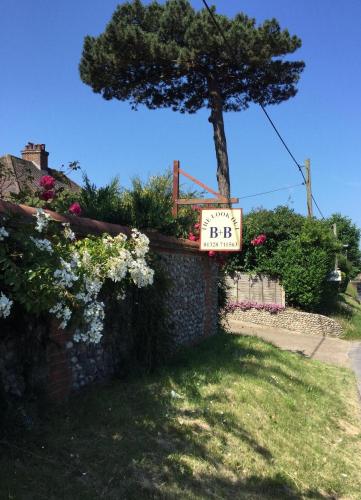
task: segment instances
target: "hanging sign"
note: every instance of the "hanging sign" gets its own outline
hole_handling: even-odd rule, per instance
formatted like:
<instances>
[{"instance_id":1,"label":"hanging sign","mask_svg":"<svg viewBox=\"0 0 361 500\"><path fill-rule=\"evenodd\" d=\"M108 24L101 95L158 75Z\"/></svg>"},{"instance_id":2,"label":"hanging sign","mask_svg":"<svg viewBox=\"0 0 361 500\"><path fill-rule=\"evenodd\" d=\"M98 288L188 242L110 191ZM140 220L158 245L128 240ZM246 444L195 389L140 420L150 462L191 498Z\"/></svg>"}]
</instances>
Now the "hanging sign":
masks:
<instances>
[{"instance_id":1,"label":"hanging sign","mask_svg":"<svg viewBox=\"0 0 361 500\"><path fill-rule=\"evenodd\" d=\"M241 250L242 242L242 209L224 208L201 209L200 234L200 251L211 251L228 252Z\"/></svg>"}]
</instances>

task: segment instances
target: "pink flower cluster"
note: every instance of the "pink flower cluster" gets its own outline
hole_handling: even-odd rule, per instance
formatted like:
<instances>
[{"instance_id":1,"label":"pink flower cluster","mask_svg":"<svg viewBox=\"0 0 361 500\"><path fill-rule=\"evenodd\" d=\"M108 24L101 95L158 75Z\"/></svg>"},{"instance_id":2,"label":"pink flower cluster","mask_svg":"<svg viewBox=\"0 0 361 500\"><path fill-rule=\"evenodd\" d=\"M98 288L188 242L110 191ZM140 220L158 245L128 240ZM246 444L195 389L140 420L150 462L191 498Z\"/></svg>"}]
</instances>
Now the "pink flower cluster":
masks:
<instances>
[{"instance_id":1,"label":"pink flower cluster","mask_svg":"<svg viewBox=\"0 0 361 500\"><path fill-rule=\"evenodd\" d=\"M39 182L40 187L44 188L40 196L43 200L47 201L51 200L55 197L55 193L54 189L55 185L55 180L52 176L48 175L44 175L46 176L42 176Z\"/></svg>"},{"instance_id":2,"label":"pink flower cluster","mask_svg":"<svg viewBox=\"0 0 361 500\"><path fill-rule=\"evenodd\" d=\"M256 246L263 245L265 242L267 238L265 234L261 234L251 240L251 244L254 246Z\"/></svg>"},{"instance_id":3,"label":"pink flower cluster","mask_svg":"<svg viewBox=\"0 0 361 500\"><path fill-rule=\"evenodd\" d=\"M200 237L200 222L196 222L193 227L193 231L188 233L188 239L191 241L199 241ZM219 264L222 265L225 263L225 259L223 255L222 255L218 252L212 250L208 252L209 257L214 258L216 257ZM197 206L192 206L193 210L201 210L201 207Z\"/></svg>"},{"instance_id":4,"label":"pink flower cluster","mask_svg":"<svg viewBox=\"0 0 361 500\"><path fill-rule=\"evenodd\" d=\"M49 175L45 175L40 178L39 185L43 190L39 196L45 201L50 201L54 199L56 195L55 188L55 178ZM68 210L71 214L76 215L80 215L82 211L80 204L77 202L73 202L70 206Z\"/></svg>"},{"instance_id":5,"label":"pink flower cluster","mask_svg":"<svg viewBox=\"0 0 361 500\"><path fill-rule=\"evenodd\" d=\"M199 231L200 225L201 224L197 223L193 225L194 231L195 232L189 232L188 237L189 240L192 241L198 241L200 237L199 235Z\"/></svg>"},{"instance_id":6,"label":"pink flower cluster","mask_svg":"<svg viewBox=\"0 0 361 500\"><path fill-rule=\"evenodd\" d=\"M71 204L68 210L69 210L70 213L74 215L81 215L82 210L80 204L77 202L75 202Z\"/></svg>"},{"instance_id":7,"label":"pink flower cluster","mask_svg":"<svg viewBox=\"0 0 361 500\"><path fill-rule=\"evenodd\" d=\"M39 182L40 186L44 188L44 190L48 191L53 189L55 185L55 180L52 176L48 175L44 175L46 176L42 176Z\"/></svg>"},{"instance_id":8,"label":"pink flower cluster","mask_svg":"<svg viewBox=\"0 0 361 500\"><path fill-rule=\"evenodd\" d=\"M264 304L252 301L248 301L244 300L245 301L232 302L228 302L225 308L225 312L231 313L238 309L245 311L252 309L268 311L269 313L274 314L282 311L286 308L279 304L272 303L268 303Z\"/></svg>"}]
</instances>

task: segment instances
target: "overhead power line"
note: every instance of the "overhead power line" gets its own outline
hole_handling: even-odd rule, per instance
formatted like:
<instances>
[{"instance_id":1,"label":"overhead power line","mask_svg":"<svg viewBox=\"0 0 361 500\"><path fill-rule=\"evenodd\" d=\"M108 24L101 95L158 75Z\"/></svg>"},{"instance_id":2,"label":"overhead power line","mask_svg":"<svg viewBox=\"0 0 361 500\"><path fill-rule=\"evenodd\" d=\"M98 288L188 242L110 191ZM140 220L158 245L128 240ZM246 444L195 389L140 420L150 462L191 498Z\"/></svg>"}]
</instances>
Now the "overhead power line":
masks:
<instances>
[{"instance_id":1,"label":"overhead power line","mask_svg":"<svg viewBox=\"0 0 361 500\"><path fill-rule=\"evenodd\" d=\"M272 193L284 190L287 190L296 187L302 186L305 184L303 183L298 183L300 184L296 184L279 188L276 189L263 192L257 193L250 195L239 197L239 199L242 199L254 197Z\"/></svg>"},{"instance_id":2,"label":"overhead power line","mask_svg":"<svg viewBox=\"0 0 361 500\"><path fill-rule=\"evenodd\" d=\"M270 116L262 103L258 103L268 120L281 142L291 158L298 169L303 179L303 183L306 184L306 179L302 167L298 162L280 133L277 128L274 122ZM217 29L222 37L227 48L232 58L237 62L237 55L228 40L223 30L217 20L212 10L209 6L206 0L202 0L202 1L212 20ZM312 193L312 199L320 214L323 219L324 216Z\"/></svg>"}]
</instances>

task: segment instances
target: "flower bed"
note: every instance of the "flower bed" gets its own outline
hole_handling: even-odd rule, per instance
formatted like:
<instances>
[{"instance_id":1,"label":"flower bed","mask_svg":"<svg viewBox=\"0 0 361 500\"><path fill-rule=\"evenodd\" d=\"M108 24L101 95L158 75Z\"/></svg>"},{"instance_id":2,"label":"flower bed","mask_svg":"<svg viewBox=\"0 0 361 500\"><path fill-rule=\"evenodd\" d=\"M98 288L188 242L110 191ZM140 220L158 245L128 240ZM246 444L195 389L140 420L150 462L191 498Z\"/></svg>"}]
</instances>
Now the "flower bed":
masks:
<instances>
[{"instance_id":1,"label":"flower bed","mask_svg":"<svg viewBox=\"0 0 361 500\"><path fill-rule=\"evenodd\" d=\"M271 303L258 303L254 301L240 301L236 302L228 302L225 308L225 313L233 313L238 309L244 311L251 310L249 309L254 309L268 312L272 314L277 314L277 313L285 310L285 307L279 304Z\"/></svg>"}]
</instances>

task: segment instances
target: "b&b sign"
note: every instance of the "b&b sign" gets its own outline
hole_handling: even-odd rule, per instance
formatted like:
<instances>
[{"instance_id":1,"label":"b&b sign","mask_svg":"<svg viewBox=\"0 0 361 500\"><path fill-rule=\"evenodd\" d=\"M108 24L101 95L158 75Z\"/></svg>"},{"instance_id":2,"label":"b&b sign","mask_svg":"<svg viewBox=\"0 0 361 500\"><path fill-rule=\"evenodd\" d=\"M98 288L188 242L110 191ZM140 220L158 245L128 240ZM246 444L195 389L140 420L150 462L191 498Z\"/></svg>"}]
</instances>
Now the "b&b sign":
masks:
<instances>
[{"instance_id":1,"label":"b&b sign","mask_svg":"<svg viewBox=\"0 0 361 500\"><path fill-rule=\"evenodd\" d=\"M240 251L242 243L242 209L214 208L210 209L201 209L200 236L200 250L205 251Z\"/></svg>"}]
</instances>

